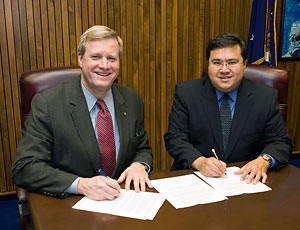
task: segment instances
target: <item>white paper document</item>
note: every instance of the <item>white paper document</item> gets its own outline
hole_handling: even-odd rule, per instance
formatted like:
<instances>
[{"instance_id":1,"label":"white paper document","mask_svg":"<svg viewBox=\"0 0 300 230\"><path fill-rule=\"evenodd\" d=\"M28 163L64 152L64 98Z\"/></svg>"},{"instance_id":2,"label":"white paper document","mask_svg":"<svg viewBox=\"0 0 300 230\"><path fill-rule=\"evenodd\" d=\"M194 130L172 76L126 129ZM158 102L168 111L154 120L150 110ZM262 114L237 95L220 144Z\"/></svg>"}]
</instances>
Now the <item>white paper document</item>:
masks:
<instances>
[{"instance_id":1,"label":"white paper document","mask_svg":"<svg viewBox=\"0 0 300 230\"><path fill-rule=\"evenodd\" d=\"M162 205L165 199L162 195L158 193L144 192L137 193L133 190L126 191L125 189L121 189L121 193L119 197L113 200L98 201L92 200L86 197L83 198L74 205L73 208L76 209L97 212L127 217L145 220L153 220L159 209Z\"/></svg>"},{"instance_id":2,"label":"white paper document","mask_svg":"<svg viewBox=\"0 0 300 230\"><path fill-rule=\"evenodd\" d=\"M238 195L246 193L254 193L263 192L267 191L272 190L271 188L260 182L259 182L255 185L252 183L248 184L247 185L246 180L240 181L241 175L236 175L233 173L239 169L238 167L228 167L227 170L226 175L224 175L218 178L207 177L203 175L198 171L195 172L196 176L197 175L204 180L214 188L216 189L216 191L225 196L231 196Z\"/></svg>"},{"instance_id":3,"label":"white paper document","mask_svg":"<svg viewBox=\"0 0 300 230\"><path fill-rule=\"evenodd\" d=\"M225 196L219 194L212 188L200 179L192 174L187 175L162 179L150 180L155 189L165 196L166 198L176 209L181 208L193 206L199 204L203 204L215 202L227 199Z\"/></svg>"}]
</instances>

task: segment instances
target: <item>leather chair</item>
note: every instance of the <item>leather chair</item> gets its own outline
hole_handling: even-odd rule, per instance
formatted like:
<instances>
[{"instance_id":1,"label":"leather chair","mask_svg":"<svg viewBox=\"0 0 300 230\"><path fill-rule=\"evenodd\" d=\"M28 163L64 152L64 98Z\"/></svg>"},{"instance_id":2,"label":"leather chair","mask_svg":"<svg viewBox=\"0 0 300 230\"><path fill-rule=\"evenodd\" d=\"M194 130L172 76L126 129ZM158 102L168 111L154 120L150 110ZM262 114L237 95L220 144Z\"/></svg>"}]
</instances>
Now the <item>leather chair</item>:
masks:
<instances>
[{"instance_id":1,"label":"leather chair","mask_svg":"<svg viewBox=\"0 0 300 230\"><path fill-rule=\"evenodd\" d=\"M33 97L36 93L40 91L56 84L62 81L70 79L75 77L79 77L81 73L81 69L78 67L57 67L53 68L48 68L25 72L21 76L20 80L21 102L21 120L22 128L24 128L25 121L29 114L31 107L31 101Z\"/></svg>"},{"instance_id":2,"label":"leather chair","mask_svg":"<svg viewBox=\"0 0 300 230\"><path fill-rule=\"evenodd\" d=\"M31 101L33 97L36 93L40 91L56 84L62 81L77 77L79 77L81 73L81 69L78 67L56 67L54 68L50 68L24 72L21 76L19 83L20 83L21 99L21 106L20 110L21 114L21 122L22 128L24 128L25 122L30 113L31 105ZM20 218L22 229L26 229L26 226L31 222L30 219L29 210L23 210L29 205L22 205L27 201L26 196L26 192L23 188L16 187L16 191L18 203Z\"/></svg>"},{"instance_id":3,"label":"leather chair","mask_svg":"<svg viewBox=\"0 0 300 230\"><path fill-rule=\"evenodd\" d=\"M287 69L281 68L262 65L248 64L247 63L246 71L244 77L255 82L259 83L275 88L278 92L278 102L280 106L280 111L284 121L286 122L286 119L288 106L287 102L288 90L289 74Z\"/></svg>"}]
</instances>

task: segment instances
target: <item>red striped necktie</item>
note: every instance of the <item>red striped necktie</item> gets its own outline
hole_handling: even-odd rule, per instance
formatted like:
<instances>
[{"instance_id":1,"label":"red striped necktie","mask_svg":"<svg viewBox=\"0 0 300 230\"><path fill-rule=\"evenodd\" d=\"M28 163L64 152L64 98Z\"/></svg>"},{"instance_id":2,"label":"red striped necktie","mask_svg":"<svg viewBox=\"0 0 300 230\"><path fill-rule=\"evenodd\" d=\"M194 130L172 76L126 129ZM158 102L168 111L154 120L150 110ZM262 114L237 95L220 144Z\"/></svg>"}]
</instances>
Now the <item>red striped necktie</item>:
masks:
<instances>
[{"instance_id":1,"label":"red striped necktie","mask_svg":"<svg viewBox=\"0 0 300 230\"><path fill-rule=\"evenodd\" d=\"M96 103L100 109L100 110L97 115L96 127L97 131L98 141L102 158L102 169L106 174L107 175L111 177L112 174L116 164L115 143L115 141L113 129L112 118L110 113L104 101L104 100L99 99Z\"/></svg>"}]
</instances>

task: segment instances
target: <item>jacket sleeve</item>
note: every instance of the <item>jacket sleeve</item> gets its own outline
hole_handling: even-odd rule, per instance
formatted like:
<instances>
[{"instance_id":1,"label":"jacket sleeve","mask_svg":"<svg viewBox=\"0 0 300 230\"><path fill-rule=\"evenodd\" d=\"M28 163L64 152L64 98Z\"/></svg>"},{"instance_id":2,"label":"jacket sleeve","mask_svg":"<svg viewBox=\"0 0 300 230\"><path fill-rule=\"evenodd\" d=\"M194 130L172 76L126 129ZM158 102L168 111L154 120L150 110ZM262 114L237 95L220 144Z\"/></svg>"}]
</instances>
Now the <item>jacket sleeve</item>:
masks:
<instances>
[{"instance_id":1,"label":"jacket sleeve","mask_svg":"<svg viewBox=\"0 0 300 230\"><path fill-rule=\"evenodd\" d=\"M17 148L14 163L11 170L12 179L16 185L25 189L28 191L32 191L52 196L61 197L65 196L64 191L75 180L77 176L63 171L57 168L51 167L51 158L54 144L51 123L49 117L46 99L40 94L36 94L32 101L31 110L30 114L23 131L23 136Z\"/></svg>"},{"instance_id":2,"label":"jacket sleeve","mask_svg":"<svg viewBox=\"0 0 300 230\"><path fill-rule=\"evenodd\" d=\"M264 143L264 148L262 152L270 154L273 157L279 162L277 169L278 169L284 166L288 163L289 158L292 151L292 142L286 131L286 127L281 115L279 106L277 98L277 91L275 91L271 98L271 101L269 105L269 113L265 125L265 129L263 141Z\"/></svg>"},{"instance_id":3,"label":"jacket sleeve","mask_svg":"<svg viewBox=\"0 0 300 230\"><path fill-rule=\"evenodd\" d=\"M149 167L150 165L150 171L152 170L153 164L153 159L151 147L149 146L147 133L146 132L145 124L144 111L144 106L142 100L139 95L139 105L138 103L139 109L139 115L137 123L136 137L130 140L132 141L136 141L136 146L137 146L136 150L136 154L133 160L133 162L137 162L146 163Z\"/></svg>"},{"instance_id":4,"label":"jacket sleeve","mask_svg":"<svg viewBox=\"0 0 300 230\"><path fill-rule=\"evenodd\" d=\"M199 157L203 156L192 144L190 140L189 115L189 109L186 104L179 85L177 85L175 91L174 99L173 104L169 118L168 130L164 136L165 144L167 150L171 157L174 158L174 163L171 169L173 170L190 168L192 163Z\"/></svg>"}]
</instances>

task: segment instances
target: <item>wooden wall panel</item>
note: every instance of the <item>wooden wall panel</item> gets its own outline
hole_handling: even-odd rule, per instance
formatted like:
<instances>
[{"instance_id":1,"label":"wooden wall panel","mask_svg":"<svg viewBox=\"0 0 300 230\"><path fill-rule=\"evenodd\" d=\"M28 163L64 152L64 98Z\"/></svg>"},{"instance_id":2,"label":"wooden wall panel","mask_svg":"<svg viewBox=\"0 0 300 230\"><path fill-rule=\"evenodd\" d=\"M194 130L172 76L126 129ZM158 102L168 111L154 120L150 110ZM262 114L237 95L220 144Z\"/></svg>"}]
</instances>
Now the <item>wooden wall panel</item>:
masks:
<instances>
[{"instance_id":1,"label":"wooden wall panel","mask_svg":"<svg viewBox=\"0 0 300 230\"><path fill-rule=\"evenodd\" d=\"M20 132L20 126L16 125L16 120L20 120L18 100L19 96L16 70L14 41L12 37L13 30L12 26L12 9L10 3L7 1L0 1L0 21L3 22L10 21L6 23L0 23L0 30L1 38L0 43L1 63L0 84L1 82L0 109L0 115L1 117L0 122L2 151L0 161L1 168L0 183L1 186L0 191L2 193L13 190L13 185L10 179L10 167L14 155L13 150L16 145L18 135L15 134Z\"/></svg>"},{"instance_id":2,"label":"wooden wall panel","mask_svg":"<svg viewBox=\"0 0 300 230\"><path fill-rule=\"evenodd\" d=\"M10 167L13 161L16 146L21 136L21 130L19 110L20 96L18 86L18 80L22 72L39 68L60 66L77 65L77 45L79 37L88 27L97 24L106 25L116 30L124 41L124 50L119 77L119 82L139 92L145 103L145 111L146 127L154 155L154 167L158 169L169 169L172 161L165 149L163 136L167 129L168 117L171 108L176 83L182 81L200 77L203 70L207 65L205 51L209 38L213 38L220 33L231 32L240 34L243 38L247 39L250 22L252 0L128 0L31 0L0 0L0 51L1 55L0 70L0 193L4 194L13 191L13 185L10 179ZM300 119L298 115L300 108L300 95L299 62L279 62L279 66L288 68L290 72L289 99L289 108L287 120L287 128L295 143L295 151L300 151ZM278 17L280 20L282 0L280 0L278 6Z\"/></svg>"},{"instance_id":3,"label":"wooden wall panel","mask_svg":"<svg viewBox=\"0 0 300 230\"><path fill-rule=\"evenodd\" d=\"M290 74L289 83L288 103L287 124L287 130L291 137L293 141L294 145L294 153L300 153L300 130L299 132L300 124L300 115L299 117L300 111L300 61L293 61L288 62L280 62L277 64L281 67L288 69Z\"/></svg>"}]
</instances>

